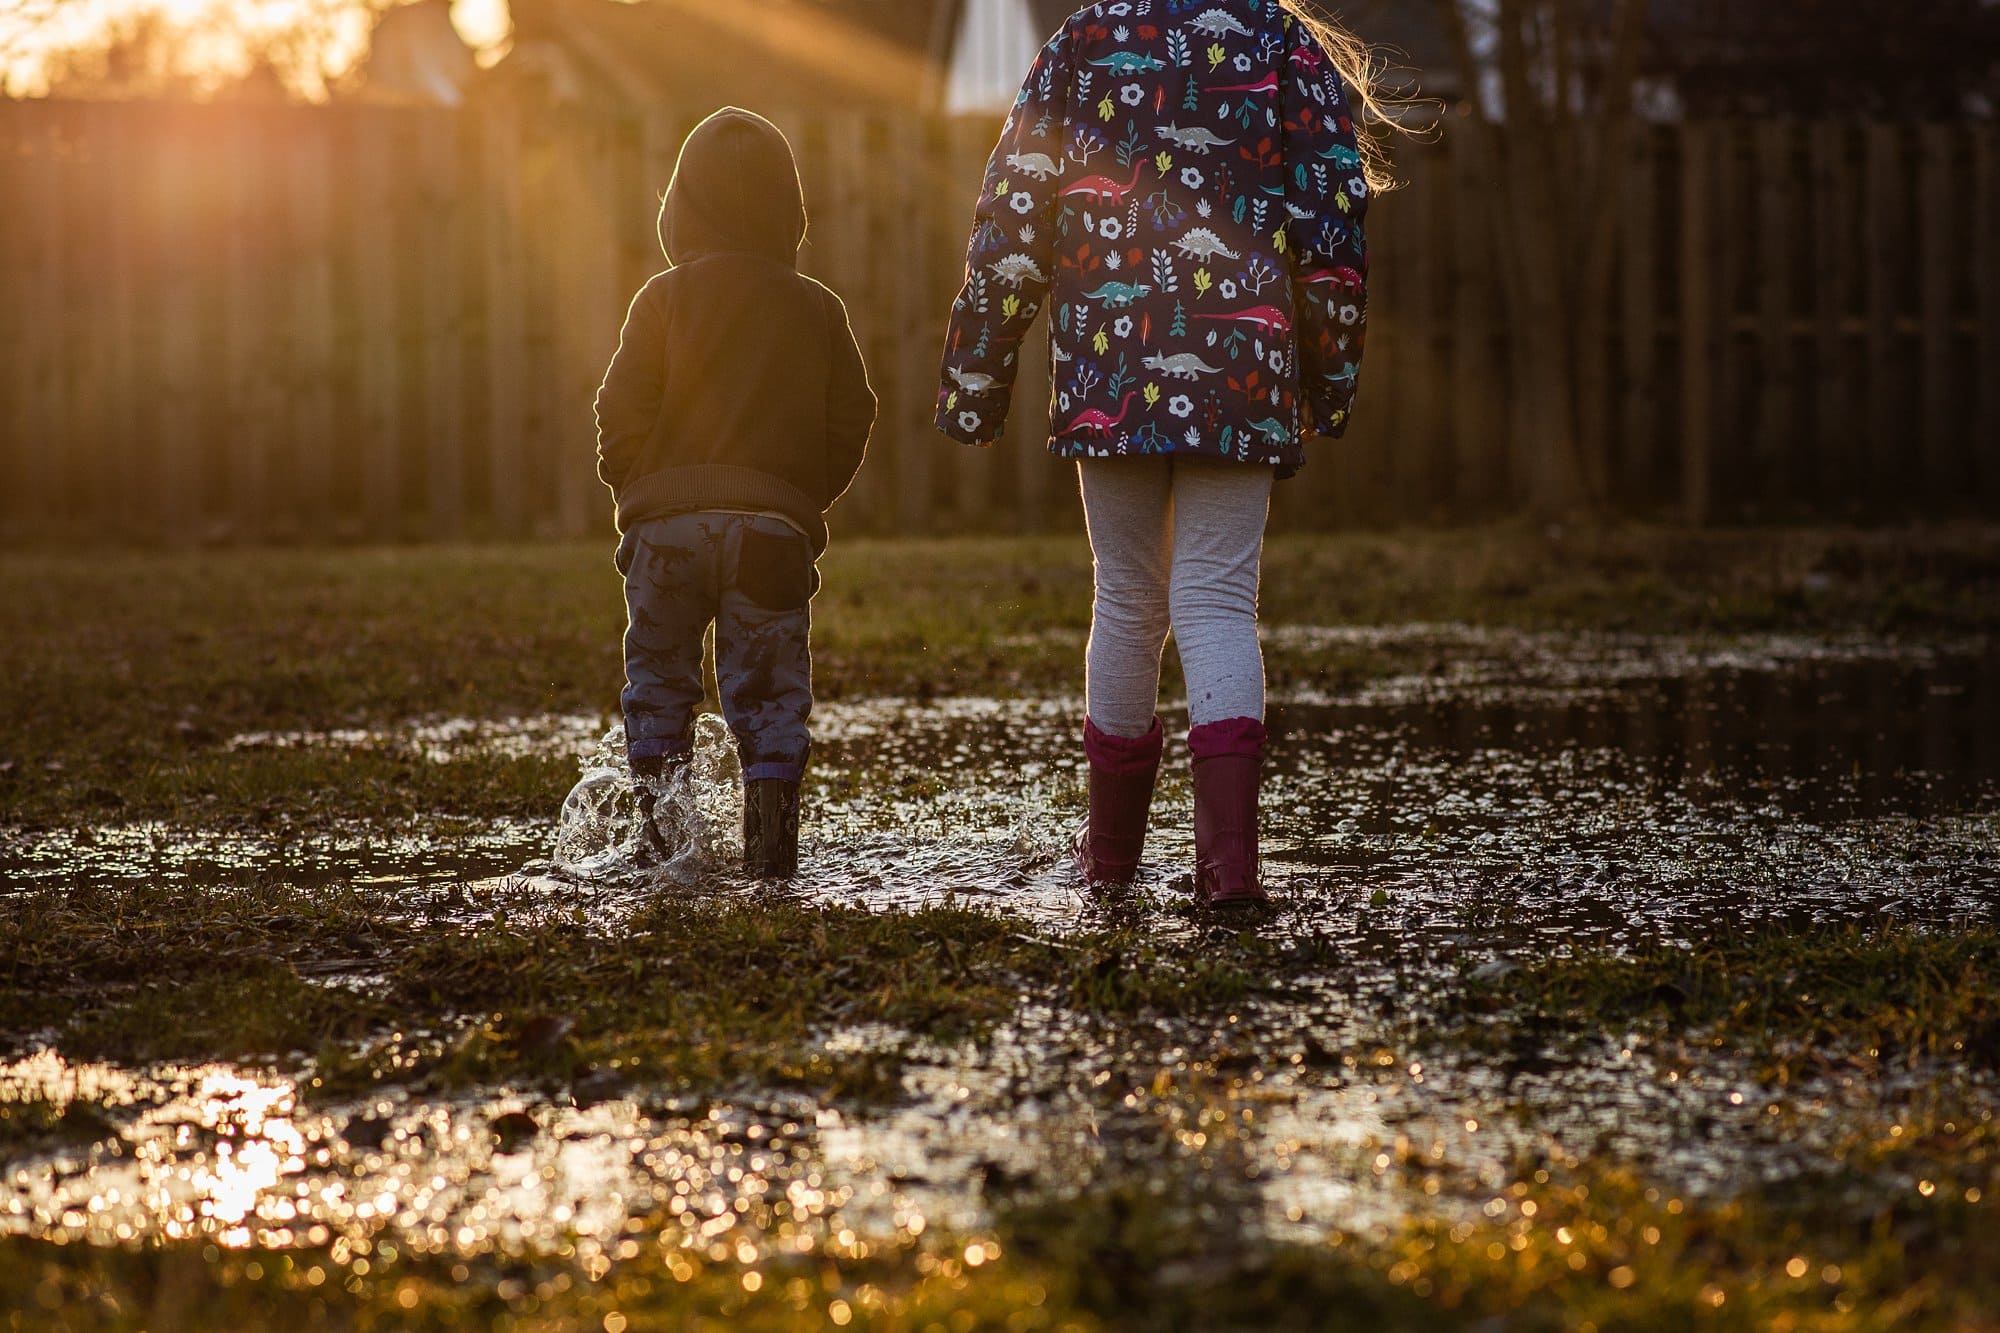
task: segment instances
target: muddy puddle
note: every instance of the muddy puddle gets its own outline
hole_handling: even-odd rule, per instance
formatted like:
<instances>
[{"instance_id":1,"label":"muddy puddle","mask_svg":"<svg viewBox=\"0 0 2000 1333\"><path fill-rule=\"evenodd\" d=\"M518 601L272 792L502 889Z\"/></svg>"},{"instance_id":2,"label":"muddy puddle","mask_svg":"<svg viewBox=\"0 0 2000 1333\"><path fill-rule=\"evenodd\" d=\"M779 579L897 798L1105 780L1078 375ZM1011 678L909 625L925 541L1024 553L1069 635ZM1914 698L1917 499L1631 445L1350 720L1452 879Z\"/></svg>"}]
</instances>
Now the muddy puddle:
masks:
<instances>
[{"instance_id":1,"label":"muddy puddle","mask_svg":"<svg viewBox=\"0 0 2000 1333\"><path fill-rule=\"evenodd\" d=\"M588 1106L505 1088L460 1098L395 1095L331 1106L299 1094L308 1071L229 1066L116 1069L22 1048L0 1070L0 1100L86 1107L59 1132L7 1152L0 1230L100 1240L203 1234L229 1245L380 1244L469 1253L583 1240L612 1247L629 1216L658 1213L717 1257L838 1249L934 1229L977 1235L1013 1192L1172 1169L1225 1180L1245 1223L1274 1235L1390 1227L1414 1215L1469 1216L1532 1165L1606 1155L1690 1194L1826 1173L1833 1148L1858 1125L1899 1118L1930 1096L1924 1077L1833 1069L1777 1090L1744 1054L1701 1046L1668 1050L1612 1029L1581 1045L1482 1054L1431 1030L1440 995L1465 976L1572 945L1697 940L1721 924L1901 920L1930 925L2000 921L2000 654L1984 644L1915 648L1791 639L1729 642L1505 635L1422 626L1391 642L1411 669L1350 687L1291 683L1274 699L1265 865L1279 905L1253 928L1281 944L1286 973L1227 1011L1122 1026L1028 1003L983 1044L940 1047L873 1029L825 1033L827 1052L891 1051L904 1061L900 1096L861 1106L735 1089L710 1101L627 1089ZM1060 852L1081 807L1074 699L833 702L821 708L803 878L780 892L884 912L950 903L1007 912L1050 941L1118 925L1197 945L1221 928L1186 907L1189 791L1171 748L1143 879L1128 891L1085 892ZM556 818L496 828L361 829L311 842L133 827L6 838L0 876L15 888L79 883L358 883L380 893L386 915L449 903L458 926L502 905L554 901L615 927L621 909L649 893L766 894L731 873L727 746L713 726L705 737L697 855L663 875L617 865L617 831L560 852ZM494 744L602 756L604 719L551 719L443 734L237 738L236 744L409 744L451 763ZM1334 652L1345 631L1278 630L1274 654ZM1987 1120L2000 1106L1989 1081L1966 1073L1953 1094ZM1909 1185L1854 1176L1854 1190Z\"/></svg>"}]
</instances>

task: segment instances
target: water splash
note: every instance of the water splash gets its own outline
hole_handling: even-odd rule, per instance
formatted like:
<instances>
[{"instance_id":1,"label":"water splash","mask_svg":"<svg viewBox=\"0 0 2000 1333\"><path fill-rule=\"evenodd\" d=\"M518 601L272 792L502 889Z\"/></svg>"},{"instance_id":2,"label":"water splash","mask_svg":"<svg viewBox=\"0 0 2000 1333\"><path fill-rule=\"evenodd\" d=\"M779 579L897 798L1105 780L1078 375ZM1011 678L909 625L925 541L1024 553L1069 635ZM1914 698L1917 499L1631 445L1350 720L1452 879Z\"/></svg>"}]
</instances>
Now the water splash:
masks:
<instances>
[{"instance_id":1,"label":"water splash","mask_svg":"<svg viewBox=\"0 0 2000 1333\"><path fill-rule=\"evenodd\" d=\"M558 822L549 871L556 876L588 883L670 882L690 885L741 859L741 770L734 740L720 717L705 713L696 720L694 756L690 763L659 779L639 779L629 767L623 726L613 726L581 760L581 776L566 798ZM653 797L653 821L660 843L654 843L642 820L642 789Z\"/></svg>"}]
</instances>

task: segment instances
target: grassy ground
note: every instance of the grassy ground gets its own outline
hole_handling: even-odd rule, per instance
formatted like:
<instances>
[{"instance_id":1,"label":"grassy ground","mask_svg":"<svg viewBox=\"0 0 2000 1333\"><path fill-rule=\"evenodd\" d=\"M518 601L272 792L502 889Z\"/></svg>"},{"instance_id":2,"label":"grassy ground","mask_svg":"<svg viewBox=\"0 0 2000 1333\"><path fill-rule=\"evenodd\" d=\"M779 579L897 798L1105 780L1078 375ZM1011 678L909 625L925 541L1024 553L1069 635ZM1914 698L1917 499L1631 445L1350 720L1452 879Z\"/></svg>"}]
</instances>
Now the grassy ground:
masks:
<instances>
[{"instance_id":1,"label":"grassy ground","mask_svg":"<svg viewBox=\"0 0 2000 1333\"><path fill-rule=\"evenodd\" d=\"M454 812L473 817L545 814L572 776L567 763L540 758L457 764L426 764L399 752L227 749L237 733L397 724L418 717L492 718L554 712L615 713L623 611L607 548L593 545L191 553L0 553L0 809L16 824L147 817L200 823ZM1628 528L1563 537L1501 527L1467 532L1276 538L1267 557L1264 618L1272 624L1396 624L1419 621L1663 632L1860 631L1913 635L1991 630L2000 623L2000 528L1881 533L1797 531L1710 533ZM1079 539L835 544L815 616L816 679L821 698L1078 691L1081 639L1088 625L1089 554ZM1305 659L1273 653L1272 678L1362 679L1397 665L1364 648Z\"/></svg>"},{"instance_id":2,"label":"grassy ground","mask_svg":"<svg viewBox=\"0 0 2000 1333\"><path fill-rule=\"evenodd\" d=\"M660 1243L670 1219L636 1216L619 1241L477 1256L316 1247L282 1253L153 1240L124 1247L0 1240L0 1327L25 1329L376 1328L1037 1328L2000 1329L2000 1132L1986 1085L2000 1039L2000 935L1876 925L1721 935L1699 947L1567 951L1510 971L1442 977L1423 1021L1391 1015L1349 1050L1327 1050L1303 1021L1250 1034L1232 1020L1341 965L1304 939L1174 917L1050 939L1005 916L948 909L877 914L780 898L643 902L612 931L577 906L494 887L458 897L262 874L198 893L152 883L0 889L0 1040L118 1062L234 1060L298 1072L317 1101L382 1087L419 1096L505 1084L551 1101L627 1088L797 1088L861 1114L897 1095L905 1046L829 1055L828 1030L879 1022L918 1039L978 1041L1025 1009L1059 1016L1115 1050L1121 1076L1090 1109L1107 1122L1138 1101L1127 1157L1049 1181L987 1181L988 1230L746 1257ZM434 550L0 555L0 828L159 819L205 829L277 824L386 830L407 816L548 818L576 772L564 757L429 763L394 749L232 749L236 733L615 709L620 609L607 549L534 546ZM1619 1161L1551 1155L1515 1163L1505 1182L1446 1181L1492 1195L1475 1220L1275 1243L1245 1240L1255 1173L1240 1146L1257 1105L1244 1063L1355 1080L1428 1050L1573 1056L1614 1033L1692 1067L1716 1050L1744 1054L1773 1098L1832 1071L1918 1079L1916 1102L1879 1121L1863 1116L1797 1177L1704 1201L1680 1196ZM1548 534L1508 530L1278 539L1270 549L1265 614L1275 624L1477 623L1573 630L1870 632L1920 638L2000 630L2000 531ZM1074 540L836 545L817 612L816 654L824 697L1075 691L1088 608L1088 553ZM116 1115L19 1097L0 1101L0 1165L67 1144L119 1142ZM1359 680L1409 664L1363 649L1272 658L1274 676ZM1420 1195L1445 1169L1396 1144L1376 1167ZM318 985L311 968L333 958L374 979L366 988Z\"/></svg>"}]
</instances>

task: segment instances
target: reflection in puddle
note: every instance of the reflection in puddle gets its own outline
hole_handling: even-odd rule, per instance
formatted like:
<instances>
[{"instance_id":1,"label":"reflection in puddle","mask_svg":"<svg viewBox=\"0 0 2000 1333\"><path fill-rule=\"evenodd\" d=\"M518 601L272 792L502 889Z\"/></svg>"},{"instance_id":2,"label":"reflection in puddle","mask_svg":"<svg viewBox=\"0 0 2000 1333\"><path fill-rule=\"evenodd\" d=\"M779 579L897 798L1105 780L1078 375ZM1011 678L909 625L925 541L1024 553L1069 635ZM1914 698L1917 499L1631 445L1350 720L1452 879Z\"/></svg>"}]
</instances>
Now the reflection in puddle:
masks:
<instances>
[{"instance_id":1,"label":"reflection in puddle","mask_svg":"<svg viewBox=\"0 0 2000 1333\"><path fill-rule=\"evenodd\" d=\"M1229 1014L1109 1030L1076 1015L1027 1005L982 1047L912 1048L894 1031L829 1033L828 1050L900 1049L909 1058L899 1102L869 1112L761 1093L690 1105L628 1097L581 1109L506 1095L305 1106L291 1078L250 1068L73 1068L46 1051L0 1067L0 1101L87 1102L108 1119L95 1143L79 1132L8 1141L4 1231L107 1241L159 1234L278 1246L366 1238L427 1251L485 1251L612 1235L637 1212L673 1217L682 1243L724 1257L866 1245L869 1236L979 1229L1008 1190L1152 1168L1183 1153L1246 1185L1260 1225L1281 1234L1390 1225L1419 1211L1461 1216L1533 1162L1606 1152L1687 1191L1720 1191L1813 1170L1857 1119L1894 1113L1920 1090L1837 1070L1778 1095L1729 1051L1660 1053L1614 1031L1555 1065L1540 1051L1478 1056L1426 1038L1425 1016L1462 971L1557 947L1698 938L1718 921L1994 921L2000 913L2000 661L1989 647L1917 650L1780 638L1705 647L1684 641L1417 629L1394 633L1279 629L1273 647L1297 657L1358 645L1407 653L1411 671L1346 690L1295 680L1278 695L1266 813L1268 868L1280 905L1264 928L1301 959L1281 994L1258 995ZM1112 896L1081 890L1060 849L1081 808L1074 701L958 699L837 703L821 708L803 878L784 891L888 912L944 902L1007 910L1052 937L1111 924L1187 941L1211 927L1185 907L1189 792L1170 758L1141 884ZM620 907L652 892L751 894L716 851L697 885L583 875L550 862L552 821L469 830L359 828L310 843L139 827L9 837L0 870L13 885L329 883L371 884L389 914L450 900L450 922L480 921L493 903L559 902L615 929ZM519 737L534 752L594 753L603 720L557 720L397 740L449 761ZM726 826L726 768L717 766L701 796ZM255 743L350 743L331 736ZM1991 1115L1992 1088L1968 1090Z\"/></svg>"}]
</instances>

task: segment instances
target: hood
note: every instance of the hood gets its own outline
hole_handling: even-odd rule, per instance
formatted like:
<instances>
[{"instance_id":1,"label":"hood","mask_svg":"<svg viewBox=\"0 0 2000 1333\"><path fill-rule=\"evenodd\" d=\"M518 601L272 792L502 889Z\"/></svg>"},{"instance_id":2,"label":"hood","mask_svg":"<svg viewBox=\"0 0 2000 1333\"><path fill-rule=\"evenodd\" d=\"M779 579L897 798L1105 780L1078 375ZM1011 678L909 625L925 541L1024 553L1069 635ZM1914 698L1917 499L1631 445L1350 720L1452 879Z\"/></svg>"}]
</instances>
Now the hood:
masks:
<instances>
[{"instance_id":1,"label":"hood","mask_svg":"<svg viewBox=\"0 0 2000 1333\"><path fill-rule=\"evenodd\" d=\"M796 160L782 132L763 116L729 106L708 117L691 132L683 146L659 216L659 237L669 263L678 265L711 253L749 253L794 266L808 225Z\"/></svg>"}]
</instances>

